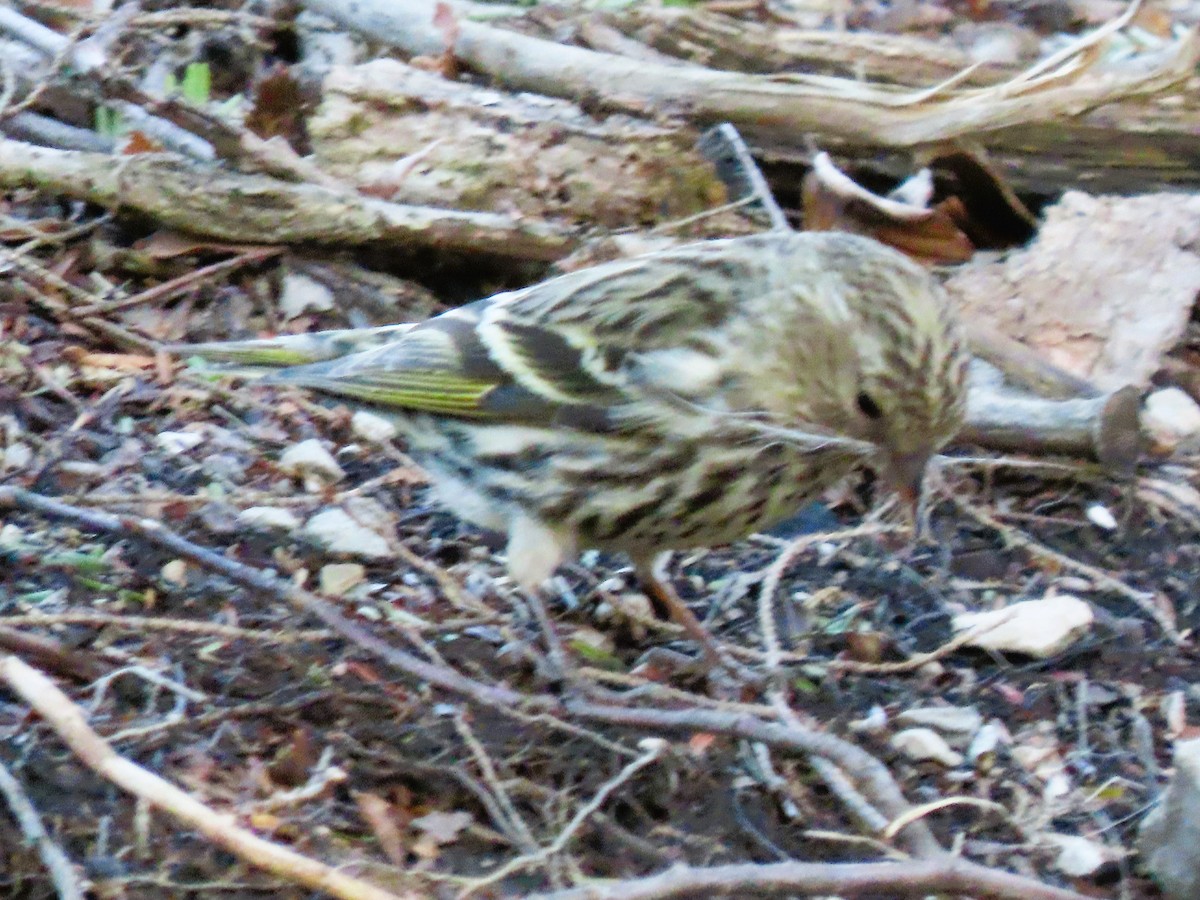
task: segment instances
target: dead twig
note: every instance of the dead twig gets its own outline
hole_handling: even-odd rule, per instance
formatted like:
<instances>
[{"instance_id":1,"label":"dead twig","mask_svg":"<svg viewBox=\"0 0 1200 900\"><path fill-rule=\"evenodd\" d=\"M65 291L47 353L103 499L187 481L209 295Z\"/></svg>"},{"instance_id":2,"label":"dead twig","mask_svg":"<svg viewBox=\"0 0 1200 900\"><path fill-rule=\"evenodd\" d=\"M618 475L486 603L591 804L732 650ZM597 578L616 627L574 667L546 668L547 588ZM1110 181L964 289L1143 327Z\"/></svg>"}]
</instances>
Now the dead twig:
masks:
<instances>
[{"instance_id":1,"label":"dead twig","mask_svg":"<svg viewBox=\"0 0 1200 900\"><path fill-rule=\"evenodd\" d=\"M84 509L11 486L0 486L0 508L16 507L72 522L101 533L138 538L221 575L244 587L282 600L315 617L355 644L409 675L491 707L512 706L544 710L561 708L560 701L551 697L532 698L500 685L489 685L466 677L451 669L433 664L392 646L359 624L348 619L322 598L270 573L257 570L186 540L153 520Z\"/></svg>"},{"instance_id":2,"label":"dead twig","mask_svg":"<svg viewBox=\"0 0 1200 900\"><path fill-rule=\"evenodd\" d=\"M59 674L84 683L91 682L103 676L109 668L97 657L85 651L73 649L52 638L26 634L20 631L0 625L0 648L36 661L46 668Z\"/></svg>"},{"instance_id":3,"label":"dead twig","mask_svg":"<svg viewBox=\"0 0 1200 900\"><path fill-rule=\"evenodd\" d=\"M1095 385L1052 364L1030 347L982 322L966 322L965 327L971 352L1002 372L1006 380L1044 398L1053 399L1067 399L1097 396L1100 392Z\"/></svg>"},{"instance_id":4,"label":"dead twig","mask_svg":"<svg viewBox=\"0 0 1200 900\"><path fill-rule=\"evenodd\" d=\"M1101 70L1085 49L1111 26L1082 37L1050 61L998 86L962 91L942 100L942 84L927 92L866 86L856 80L813 76L761 76L636 60L563 45L461 18L452 50L455 58L478 72L493 75L511 88L558 96L596 96L603 105L640 115L686 113L694 123L731 122L750 138L792 143L796 133L814 133L823 142L843 141L862 146L907 147L960 137L1018 124L1059 119L1116 99L1161 90L1190 76L1200 45L1193 36L1169 46L1162 52ZM376 0L349 4L328 0L305 0L306 8L414 54L440 55L446 42L434 22L435 0L413 0L401 5Z\"/></svg>"},{"instance_id":5,"label":"dead twig","mask_svg":"<svg viewBox=\"0 0 1200 900\"><path fill-rule=\"evenodd\" d=\"M406 674L494 709L518 708L528 713L556 714L591 721L672 733L712 732L764 743L791 751L827 757L843 769L887 816L896 818L911 808L886 767L870 754L837 737L796 726L774 723L736 712L695 709L648 709L546 695L527 695L502 685L487 685L446 666L432 663L396 648L341 613L319 597L269 573L261 572L194 544L164 528L159 522L77 508L18 488L0 486L0 507L16 507L67 520L108 534L136 537L214 571L245 587L277 597L314 616L357 645ZM902 836L913 852L934 857L943 851L924 823L917 821Z\"/></svg>"},{"instance_id":6,"label":"dead twig","mask_svg":"<svg viewBox=\"0 0 1200 900\"><path fill-rule=\"evenodd\" d=\"M1140 423L1140 390L1130 385L1101 396L1054 400L1006 391L973 387L968 393L967 422L955 440L999 450L1033 453L1055 453L1076 455L1098 459L1106 468L1119 473L1129 473L1135 468L1145 444Z\"/></svg>"},{"instance_id":7,"label":"dead twig","mask_svg":"<svg viewBox=\"0 0 1200 900\"><path fill-rule=\"evenodd\" d=\"M1045 885L1024 877L984 867L960 859L945 857L936 860L874 863L813 863L739 864L707 868L673 867L665 872L645 878L591 884L583 888L533 895L528 900L659 900L696 896L803 896L826 895L853 896L870 893L899 898L951 893L992 900L1087 900L1083 894Z\"/></svg>"},{"instance_id":8,"label":"dead twig","mask_svg":"<svg viewBox=\"0 0 1200 900\"><path fill-rule=\"evenodd\" d=\"M168 302L179 294L193 289L202 282L220 275L226 275L243 267L260 263L279 255L282 250L272 247L253 250L189 272L124 299L91 303L71 310L75 316L83 316L108 314L147 304Z\"/></svg>"},{"instance_id":9,"label":"dead twig","mask_svg":"<svg viewBox=\"0 0 1200 900\"><path fill-rule=\"evenodd\" d=\"M845 659L832 660L829 664L831 669L852 672L858 674L898 674L914 671L930 663L941 659L970 644L982 635L1005 624L1015 616L1016 611L1010 611L1007 615L1000 617L984 626L968 629L934 650L913 656L903 661L888 663L868 663Z\"/></svg>"},{"instance_id":10,"label":"dead twig","mask_svg":"<svg viewBox=\"0 0 1200 900\"><path fill-rule=\"evenodd\" d=\"M757 606L758 622L764 645L764 656L768 672L773 675L777 674L783 658L783 653L776 630L775 597L784 574L798 556L815 545L828 542L848 540L898 531L900 526L865 524L853 528L832 532L805 534L788 543L773 562L762 572Z\"/></svg>"},{"instance_id":11,"label":"dead twig","mask_svg":"<svg viewBox=\"0 0 1200 900\"><path fill-rule=\"evenodd\" d=\"M285 644L328 639L332 633L327 629L283 630L260 630L209 622L94 612L44 613L32 612L23 615L0 616L0 630L7 626L48 627L58 625L86 625L98 627L115 627L137 632L160 631L226 639ZM84 680L93 680L103 673L97 673Z\"/></svg>"},{"instance_id":12,"label":"dead twig","mask_svg":"<svg viewBox=\"0 0 1200 900\"><path fill-rule=\"evenodd\" d=\"M526 854L534 853L538 845L528 825L517 810L503 784L487 751L475 735L466 716L460 711L454 717L455 728L472 754L481 773L483 782L493 798L495 806L503 815L496 823L513 842Z\"/></svg>"},{"instance_id":13,"label":"dead twig","mask_svg":"<svg viewBox=\"0 0 1200 900\"><path fill-rule=\"evenodd\" d=\"M137 210L167 227L222 240L255 243L316 243L356 245L377 241L450 250L467 250L509 259L552 261L571 251L576 240L564 230L532 220L521 220L502 215L398 204L312 184L297 184L263 176L235 173L156 153L121 157L40 147L0 138L0 186L31 188L95 203L113 210Z\"/></svg>"},{"instance_id":14,"label":"dead twig","mask_svg":"<svg viewBox=\"0 0 1200 900\"><path fill-rule=\"evenodd\" d=\"M35 807L20 783L0 760L0 792L3 796L26 841L36 848L50 877L59 900L84 900L87 885L80 879L71 862L62 849L48 834Z\"/></svg>"},{"instance_id":15,"label":"dead twig","mask_svg":"<svg viewBox=\"0 0 1200 900\"><path fill-rule=\"evenodd\" d=\"M398 894L378 888L236 826L229 818L216 812L172 784L118 754L88 724L81 710L45 676L12 655L0 659L0 679L45 719L81 761L103 778L198 830L210 840L250 863L292 882L348 900L417 900L421 895L414 892Z\"/></svg>"},{"instance_id":16,"label":"dead twig","mask_svg":"<svg viewBox=\"0 0 1200 900\"><path fill-rule=\"evenodd\" d=\"M1007 525L985 511L962 499L951 495L950 500L958 508L982 524L993 529L1002 536L1006 544L1024 549L1034 556L1046 560L1091 579L1100 588L1112 591L1129 600L1156 622L1167 638L1177 645L1181 645L1186 641L1172 619L1154 600L1154 595L1138 591L1108 573L1044 545L1025 533Z\"/></svg>"},{"instance_id":17,"label":"dead twig","mask_svg":"<svg viewBox=\"0 0 1200 900\"><path fill-rule=\"evenodd\" d=\"M642 741L644 753L621 769L614 777L605 782L587 803L580 807L572 818L551 843L532 852L527 852L511 860L486 876L473 881L458 895L461 899L500 880L510 874L549 859L563 850L591 815L597 811L617 788L631 779L637 772L655 762L661 757L667 746L665 740L649 738Z\"/></svg>"}]
</instances>

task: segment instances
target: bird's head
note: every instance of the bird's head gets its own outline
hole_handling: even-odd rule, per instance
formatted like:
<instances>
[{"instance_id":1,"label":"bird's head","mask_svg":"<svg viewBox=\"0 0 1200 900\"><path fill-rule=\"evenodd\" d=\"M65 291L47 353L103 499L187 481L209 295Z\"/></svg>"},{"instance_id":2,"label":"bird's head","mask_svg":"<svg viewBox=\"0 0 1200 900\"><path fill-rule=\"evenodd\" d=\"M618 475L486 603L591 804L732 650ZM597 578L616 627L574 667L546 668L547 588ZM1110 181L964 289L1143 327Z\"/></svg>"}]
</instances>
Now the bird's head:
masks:
<instances>
[{"instance_id":1,"label":"bird's head","mask_svg":"<svg viewBox=\"0 0 1200 900\"><path fill-rule=\"evenodd\" d=\"M924 269L894 251L878 248L882 252L863 255L860 266L846 266L847 305L857 337L849 364L854 375L839 394L847 433L869 440L878 450L877 465L881 474L906 501L916 503L928 459L952 439L964 423L968 353L943 288Z\"/></svg>"},{"instance_id":2,"label":"bird's head","mask_svg":"<svg viewBox=\"0 0 1200 900\"><path fill-rule=\"evenodd\" d=\"M809 247L817 248L794 283L798 328L805 334L790 365L797 380L791 414L815 424L831 434L868 442L875 448L873 462L885 479L910 502L917 498L928 459L950 441L962 426L965 410L967 353L945 291L927 271L905 256L870 239L847 234L810 235Z\"/></svg>"}]
</instances>

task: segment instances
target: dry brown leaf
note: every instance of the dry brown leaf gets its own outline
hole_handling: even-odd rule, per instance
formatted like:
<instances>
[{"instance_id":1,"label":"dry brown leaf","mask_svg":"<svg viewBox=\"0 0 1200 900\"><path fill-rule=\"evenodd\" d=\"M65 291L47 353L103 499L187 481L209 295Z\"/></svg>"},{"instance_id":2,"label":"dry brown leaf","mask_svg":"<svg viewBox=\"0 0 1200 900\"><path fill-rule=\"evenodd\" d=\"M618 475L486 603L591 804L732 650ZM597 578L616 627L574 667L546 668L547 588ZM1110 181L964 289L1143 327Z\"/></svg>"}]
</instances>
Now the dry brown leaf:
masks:
<instances>
[{"instance_id":1,"label":"dry brown leaf","mask_svg":"<svg viewBox=\"0 0 1200 900\"><path fill-rule=\"evenodd\" d=\"M404 866L407 861L407 851L404 838L395 813L395 807L384 798L369 792L354 792L353 796L360 815L370 828L378 841L381 849L390 861L397 866Z\"/></svg>"},{"instance_id":2,"label":"dry brown leaf","mask_svg":"<svg viewBox=\"0 0 1200 900\"><path fill-rule=\"evenodd\" d=\"M140 130L134 130L127 135L120 149L121 155L132 155L163 152L164 148L161 144Z\"/></svg>"},{"instance_id":3,"label":"dry brown leaf","mask_svg":"<svg viewBox=\"0 0 1200 900\"><path fill-rule=\"evenodd\" d=\"M298 80L287 67L278 64L255 83L253 105L246 115L245 126L262 138L282 137L301 153L307 150L307 137L304 120L309 105Z\"/></svg>"},{"instance_id":4,"label":"dry brown leaf","mask_svg":"<svg viewBox=\"0 0 1200 900\"><path fill-rule=\"evenodd\" d=\"M711 733L703 732L699 732L692 735L688 741L688 748L690 753L696 757L701 757L706 754L708 750L716 740L716 735Z\"/></svg>"}]
</instances>

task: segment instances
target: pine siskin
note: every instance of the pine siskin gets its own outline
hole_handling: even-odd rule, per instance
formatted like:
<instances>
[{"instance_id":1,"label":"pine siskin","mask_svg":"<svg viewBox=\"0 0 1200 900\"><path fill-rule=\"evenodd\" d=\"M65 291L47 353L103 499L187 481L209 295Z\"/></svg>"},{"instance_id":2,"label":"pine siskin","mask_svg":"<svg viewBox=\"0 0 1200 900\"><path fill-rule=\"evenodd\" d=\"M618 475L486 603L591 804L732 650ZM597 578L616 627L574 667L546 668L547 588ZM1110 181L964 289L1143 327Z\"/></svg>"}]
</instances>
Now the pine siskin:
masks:
<instances>
[{"instance_id":1,"label":"pine siskin","mask_svg":"<svg viewBox=\"0 0 1200 900\"><path fill-rule=\"evenodd\" d=\"M872 240L846 233L775 233L698 243L570 273L516 292L499 294L413 325L191 347L187 351L213 359L279 366L299 361L323 360L281 370L271 378L391 411L407 440L409 452L429 473L443 504L471 523L506 533L509 572L527 590L537 589L563 561L584 547L628 552L646 591L713 654L712 639L653 569L661 550L729 543L780 522L820 490L862 465L873 466L910 500L916 498L928 458L953 437L964 418L966 356L942 289L920 266Z\"/></svg>"}]
</instances>

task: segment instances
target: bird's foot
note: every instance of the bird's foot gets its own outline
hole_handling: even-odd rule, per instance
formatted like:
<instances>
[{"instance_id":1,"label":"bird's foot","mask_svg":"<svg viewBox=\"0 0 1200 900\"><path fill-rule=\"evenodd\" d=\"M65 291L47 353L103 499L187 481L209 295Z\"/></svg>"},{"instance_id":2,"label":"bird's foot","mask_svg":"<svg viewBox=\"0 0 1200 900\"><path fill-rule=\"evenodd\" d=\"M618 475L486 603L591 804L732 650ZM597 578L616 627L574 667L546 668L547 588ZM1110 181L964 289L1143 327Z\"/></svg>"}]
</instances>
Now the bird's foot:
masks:
<instances>
[{"instance_id":1,"label":"bird's foot","mask_svg":"<svg viewBox=\"0 0 1200 900\"><path fill-rule=\"evenodd\" d=\"M656 647L648 650L639 657L634 666L633 673L645 675L656 681L670 681L679 682L703 680L707 682L710 694L731 699L738 697L748 688L758 688L765 682L763 676L730 658L727 654L718 652L710 653L708 648L700 656L692 656L663 647Z\"/></svg>"}]
</instances>

